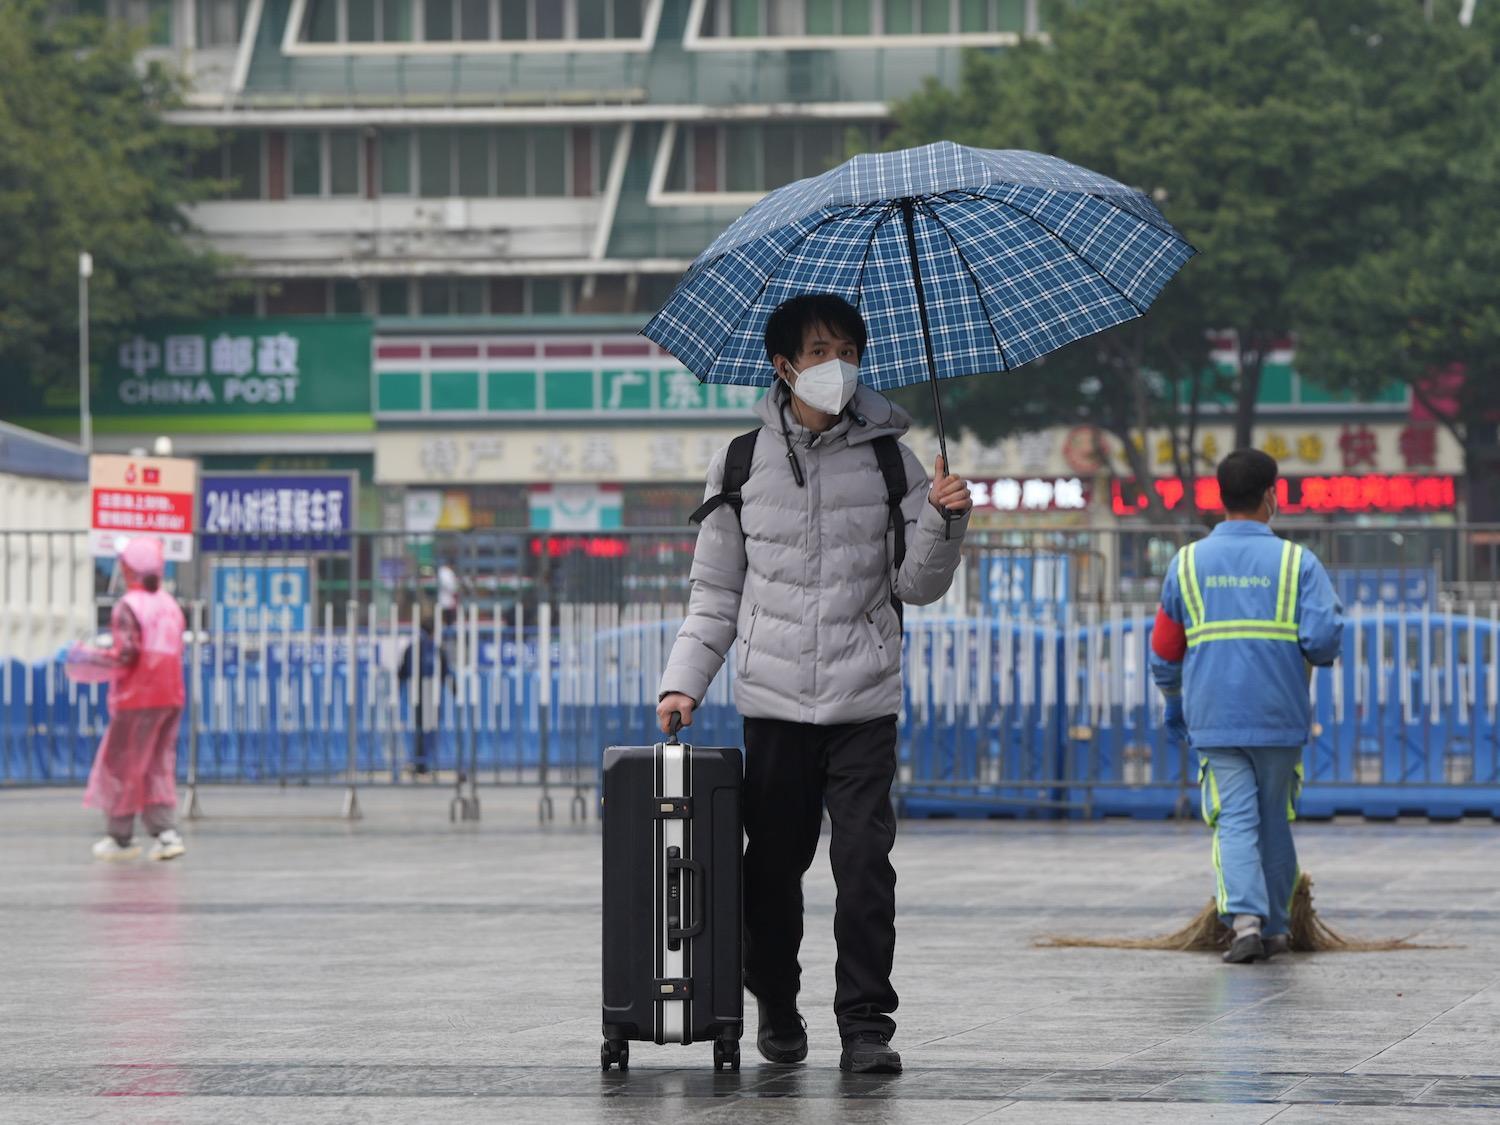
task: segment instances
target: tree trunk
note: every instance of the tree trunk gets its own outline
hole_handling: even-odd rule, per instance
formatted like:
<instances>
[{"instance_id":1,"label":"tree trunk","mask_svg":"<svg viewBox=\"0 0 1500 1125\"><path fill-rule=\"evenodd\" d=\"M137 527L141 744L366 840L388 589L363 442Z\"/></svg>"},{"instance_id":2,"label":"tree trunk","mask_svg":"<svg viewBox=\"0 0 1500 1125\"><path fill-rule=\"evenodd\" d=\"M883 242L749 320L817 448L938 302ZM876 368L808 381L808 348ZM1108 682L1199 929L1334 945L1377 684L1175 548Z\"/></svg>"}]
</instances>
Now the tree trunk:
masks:
<instances>
[{"instance_id":1,"label":"tree trunk","mask_svg":"<svg viewBox=\"0 0 1500 1125\"><path fill-rule=\"evenodd\" d=\"M1265 358L1265 341L1257 335L1251 333L1247 349L1242 338L1239 344L1239 374L1237 393L1234 444L1235 449L1251 449Z\"/></svg>"}]
</instances>

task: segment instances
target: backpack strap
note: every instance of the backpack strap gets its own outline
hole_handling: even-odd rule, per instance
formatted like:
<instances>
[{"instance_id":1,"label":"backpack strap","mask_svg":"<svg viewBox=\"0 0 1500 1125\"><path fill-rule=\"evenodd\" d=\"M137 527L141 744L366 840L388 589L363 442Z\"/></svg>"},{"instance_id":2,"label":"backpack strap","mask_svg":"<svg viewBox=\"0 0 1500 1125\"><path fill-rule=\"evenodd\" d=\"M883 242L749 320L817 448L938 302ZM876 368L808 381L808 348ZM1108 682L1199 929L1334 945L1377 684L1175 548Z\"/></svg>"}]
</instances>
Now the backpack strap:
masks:
<instances>
[{"instance_id":1,"label":"backpack strap","mask_svg":"<svg viewBox=\"0 0 1500 1125\"><path fill-rule=\"evenodd\" d=\"M690 523L699 524L720 507L727 504L735 511L736 519L740 518L742 503L741 491L750 474L757 440L760 432L759 428L733 438L729 446L724 465L721 491L703 503L690 517Z\"/></svg>"},{"instance_id":2,"label":"backpack strap","mask_svg":"<svg viewBox=\"0 0 1500 1125\"><path fill-rule=\"evenodd\" d=\"M899 572L906 554L905 521L902 506L907 490L907 480L902 451L898 441L894 436L887 434L876 438L871 442L886 487L889 525L894 535L894 559L893 572ZM892 592L891 600L899 619L904 619L902 602Z\"/></svg>"}]
</instances>

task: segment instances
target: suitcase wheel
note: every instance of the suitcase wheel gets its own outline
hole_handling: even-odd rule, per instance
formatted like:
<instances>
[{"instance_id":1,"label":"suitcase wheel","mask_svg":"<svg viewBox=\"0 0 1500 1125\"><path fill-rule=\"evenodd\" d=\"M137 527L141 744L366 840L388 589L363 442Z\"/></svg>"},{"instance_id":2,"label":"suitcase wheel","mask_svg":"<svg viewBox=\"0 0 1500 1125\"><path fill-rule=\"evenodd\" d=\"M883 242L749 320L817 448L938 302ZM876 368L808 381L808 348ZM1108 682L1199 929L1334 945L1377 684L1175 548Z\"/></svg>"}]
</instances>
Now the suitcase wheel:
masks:
<instances>
[{"instance_id":1,"label":"suitcase wheel","mask_svg":"<svg viewBox=\"0 0 1500 1125\"><path fill-rule=\"evenodd\" d=\"M629 1049L628 1042L621 1040L605 1040L601 1047L601 1069L606 1072L610 1070L613 1065L618 1065L621 1072L628 1071L629 1055Z\"/></svg>"},{"instance_id":2,"label":"suitcase wheel","mask_svg":"<svg viewBox=\"0 0 1500 1125\"><path fill-rule=\"evenodd\" d=\"M714 1044L714 1066L716 1073L726 1069L732 1072L738 1072L740 1068L740 1050L738 1041L732 1040L716 1040Z\"/></svg>"}]
</instances>

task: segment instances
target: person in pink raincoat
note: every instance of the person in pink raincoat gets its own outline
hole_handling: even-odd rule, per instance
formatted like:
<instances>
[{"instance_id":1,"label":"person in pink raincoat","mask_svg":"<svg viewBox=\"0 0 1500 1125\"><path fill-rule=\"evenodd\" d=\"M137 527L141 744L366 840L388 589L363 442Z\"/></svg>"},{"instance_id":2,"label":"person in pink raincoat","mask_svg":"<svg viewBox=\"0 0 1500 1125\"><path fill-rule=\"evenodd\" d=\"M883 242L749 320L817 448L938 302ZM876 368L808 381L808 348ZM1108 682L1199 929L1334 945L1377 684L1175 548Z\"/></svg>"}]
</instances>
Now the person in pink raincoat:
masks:
<instances>
[{"instance_id":1,"label":"person in pink raincoat","mask_svg":"<svg viewBox=\"0 0 1500 1125\"><path fill-rule=\"evenodd\" d=\"M108 697L110 720L94 761L83 802L85 806L105 811L108 834L93 846L94 857L103 860L134 859L142 853L134 838L136 816L156 841L149 854L153 860L175 859L186 851L176 824L175 758L185 693L182 663L184 617L174 598L160 588L164 564L162 540L152 537L136 537L122 547L118 558L128 590L111 613L112 647L103 654L114 666Z\"/></svg>"}]
</instances>

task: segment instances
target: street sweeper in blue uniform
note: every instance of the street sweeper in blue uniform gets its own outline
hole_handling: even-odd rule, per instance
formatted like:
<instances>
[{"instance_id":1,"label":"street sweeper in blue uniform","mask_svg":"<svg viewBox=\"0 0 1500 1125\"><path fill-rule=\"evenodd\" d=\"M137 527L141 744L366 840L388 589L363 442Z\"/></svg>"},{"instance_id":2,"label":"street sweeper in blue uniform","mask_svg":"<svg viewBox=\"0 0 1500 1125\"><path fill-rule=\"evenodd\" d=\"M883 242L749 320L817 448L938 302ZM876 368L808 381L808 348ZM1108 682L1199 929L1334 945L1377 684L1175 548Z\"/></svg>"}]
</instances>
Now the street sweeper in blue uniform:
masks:
<instances>
[{"instance_id":1,"label":"street sweeper in blue uniform","mask_svg":"<svg viewBox=\"0 0 1500 1125\"><path fill-rule=\"evenodd\" d=\"M1212 830L1218 913L1234 931L1225 962L1250 963L1287 950L1291 902L1299 874L1291 827L1302 776L1302 751L1313 721L1309 682L1312 668L1331 665L1341 649L1344 613L1325 569L1312 551L1277 536L1269 527L1278 510L1278 463L1263 451L1249 449L1232 452L1218 467L1217 476L1226 517L1209 536L1180 550L1166 575L1152 639L1151 674L1165 697L1167 730L1199 751L1202 816Z\"/></svg>"}]
</instances>

